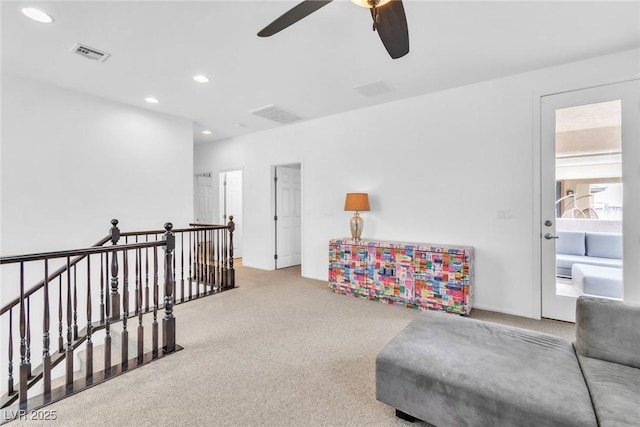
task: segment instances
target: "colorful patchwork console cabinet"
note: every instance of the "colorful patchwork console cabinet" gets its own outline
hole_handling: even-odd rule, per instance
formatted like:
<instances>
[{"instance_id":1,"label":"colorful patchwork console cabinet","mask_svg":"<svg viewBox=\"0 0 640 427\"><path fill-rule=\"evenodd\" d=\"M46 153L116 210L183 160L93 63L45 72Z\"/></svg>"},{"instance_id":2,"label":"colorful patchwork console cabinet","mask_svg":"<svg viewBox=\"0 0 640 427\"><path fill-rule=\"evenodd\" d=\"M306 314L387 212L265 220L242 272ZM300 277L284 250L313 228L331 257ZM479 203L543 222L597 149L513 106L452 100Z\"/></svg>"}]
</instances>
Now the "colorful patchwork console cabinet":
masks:
<instances>
[{"instance_id":1,"label":"colorful patchwork console cabinet","mask_svg":"<svg viewBox=\"0 0 640 427\"><path fill-rule=\"evenodd\" d=\"M329 246L329 285L335 292L395 304L401 304L411 308L440 310L463 315L470 314L471 305L473 274L473 248L466 246L456 246L380 241L345 239L331 239Z\"/></svg>"}]
</instances>

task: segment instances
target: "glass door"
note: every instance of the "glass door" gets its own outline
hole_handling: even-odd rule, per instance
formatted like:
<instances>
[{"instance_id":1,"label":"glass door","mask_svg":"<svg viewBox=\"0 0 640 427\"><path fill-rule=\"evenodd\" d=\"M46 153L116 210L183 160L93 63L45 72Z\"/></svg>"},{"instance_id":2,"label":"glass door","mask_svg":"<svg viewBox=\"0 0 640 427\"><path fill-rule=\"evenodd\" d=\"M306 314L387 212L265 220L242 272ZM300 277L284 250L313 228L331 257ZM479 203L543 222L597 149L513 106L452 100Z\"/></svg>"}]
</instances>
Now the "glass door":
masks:
<instances>
[{"instance_id":1,"label":"glass door","mask_svg":"<svg viewBox=\"0 0 640 427\"><path fill-rule=\"evenodd\" d=\"M627 235L631 228L640 226L638 216L629 214L638 210L638 188L640 161L638 139L639 81L632 81L541 97L541 241L542 317L575 322L575 301L579 295L591 295L604 298L621 299L637 298L639 286L624 279L628 265L623 262L634 253L638 255L638 236ZM632 270L638 269L630 262ZM635 239L636 245L629 244Z\"/></svg>"}]
</instances>

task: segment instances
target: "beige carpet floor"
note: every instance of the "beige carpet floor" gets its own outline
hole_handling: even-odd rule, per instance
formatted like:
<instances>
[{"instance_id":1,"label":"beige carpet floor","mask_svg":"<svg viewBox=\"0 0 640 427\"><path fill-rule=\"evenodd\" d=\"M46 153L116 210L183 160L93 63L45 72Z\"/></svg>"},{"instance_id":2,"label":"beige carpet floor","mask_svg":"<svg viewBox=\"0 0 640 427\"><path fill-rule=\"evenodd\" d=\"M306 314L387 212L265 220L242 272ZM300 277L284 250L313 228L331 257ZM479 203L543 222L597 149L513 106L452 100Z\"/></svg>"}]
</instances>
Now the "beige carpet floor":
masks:
<instances>
[{"instance_id":1,"label":"beige carpet floor","mask_svg":"<svg viewBox=\"0 0 640 427\"><path fill-rule=\"evenodd\" d=\"M237 269L238 289L177 306L175 310L177 325L177 340L184 350L135 370L44 408L57 414L57 421L16 420L7 425L114 426L382 426L413 425L395 417L394 409L375 400L375 357L384 346L420 312L415 310L334 294L325 282L301 278L297 267L270 272L241 267ZM523 327L573 338L574 324L546 320L538 321L473 309L471 317Z\"/></svg>"}]
</instances>

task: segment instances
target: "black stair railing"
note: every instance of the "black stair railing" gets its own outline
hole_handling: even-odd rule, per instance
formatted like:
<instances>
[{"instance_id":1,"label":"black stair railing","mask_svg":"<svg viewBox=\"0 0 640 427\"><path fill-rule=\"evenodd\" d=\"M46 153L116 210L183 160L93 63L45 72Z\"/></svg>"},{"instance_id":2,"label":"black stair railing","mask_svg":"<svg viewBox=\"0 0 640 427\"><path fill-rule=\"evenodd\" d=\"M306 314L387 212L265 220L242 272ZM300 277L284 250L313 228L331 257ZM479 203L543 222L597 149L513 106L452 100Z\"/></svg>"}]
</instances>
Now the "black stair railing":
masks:
<instances>
[{"instance_id":1,"label":"black stair railing","mask_svg":"<svg viewBox=\"0 0 640 427\"><path fill-rule=\"evenodd\" d=\"M0 258L3 294L19 294L0 308L0 323L3 333L0 342L0 357L7 368L3 373L0 407L7 414L18 414L23 410L32 410L181 349L176 343L174 305L236 287L233 263L233 220L226 225L201 225L176 230L169 222L162 230L120 232L117 220L113 220L109 235L90 248ZM131 357L129 349L129 318L138 320L134 332L136 353ZM80 350L84 350L84 374L74 364ZM36 276L43 277L32 288L25 290L26 282ZM158 311L163 309L162 340L160 345ZM150 329L151 345L145 344L145 329ZM64 360L64 369L61 373L55 368ZM159 247L164 250L164 260L160 260ZM96 360L97 347L104 354ZM95 369L96 362L103 365L103 369ZM32 338L39 335L43 338L32 342ZM121 352L113 353L118 345Z\"/></svg>"}]
</instances>

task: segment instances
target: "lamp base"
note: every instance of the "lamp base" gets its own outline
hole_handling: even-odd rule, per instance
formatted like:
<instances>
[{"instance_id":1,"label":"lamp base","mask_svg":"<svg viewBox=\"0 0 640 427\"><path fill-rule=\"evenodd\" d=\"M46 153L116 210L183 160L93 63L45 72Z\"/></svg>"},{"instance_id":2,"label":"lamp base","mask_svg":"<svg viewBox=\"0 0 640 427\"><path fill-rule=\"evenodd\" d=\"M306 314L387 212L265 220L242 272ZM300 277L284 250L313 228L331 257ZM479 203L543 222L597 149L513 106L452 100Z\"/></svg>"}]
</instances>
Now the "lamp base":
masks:
<instances>
[{"instance_id":1,"label":"lamp base","mask_svg":"<svg viewBox=\"0 0 640 427\"><path fill-rule=\"evenodd\" d=\"M351 235L353 239L359 240L361 236L363 228L363 219L359 216L359 212L356 211L354 215L351 219L350 221L350 225Z\"/></svg>"}]
</instances>

